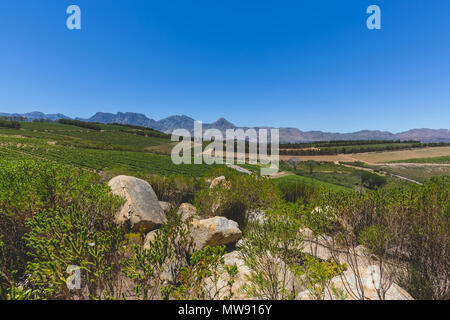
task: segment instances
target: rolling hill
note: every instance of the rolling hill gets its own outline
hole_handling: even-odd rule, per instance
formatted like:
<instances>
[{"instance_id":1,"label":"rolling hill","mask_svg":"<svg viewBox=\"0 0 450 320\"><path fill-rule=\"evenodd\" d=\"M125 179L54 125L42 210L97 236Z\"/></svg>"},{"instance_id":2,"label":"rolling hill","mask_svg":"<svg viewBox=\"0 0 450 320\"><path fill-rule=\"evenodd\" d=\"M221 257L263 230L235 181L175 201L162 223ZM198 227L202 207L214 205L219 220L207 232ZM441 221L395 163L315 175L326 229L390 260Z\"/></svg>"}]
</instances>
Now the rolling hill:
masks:
<instances>
[{"instance_id":1,"label":"rolling hill","mask_svg":"<svg viewBox=\"0 0 450 320\"><path fill-rule=\"evenodd\" d=\"M303 131L297 128L280 128L280 142L291 142L289 143L302 142L344 140L414 140L424 142L450 142L450 130L446 129L414 129L398 133L393 133L385 131L373 130L364 130L351 133L335 133L319 131ZM193 132L194 119L185 115L175 115L159 120L152 119L143 114L128 112L108 113L99 112L87 119L77 118L75 119L91 122L97 122L107 124L116 123L136 125L148 127L166 133L170 133L175 129L183 128ZM63 114L45 114L37 111L23 114L14 114L0 113L0 117L21 117L31 121L38 119L42 119L54 121L60 119L71 119ZM223 118L211 123L203 123L203 129L206 130L211 128L220 129L223 133L227 129L233 129L237 128L234 124ZM259 128L271 128L269 127L256 127ZM243 127L243 129L248 129L248 127Z\"/></svg>"}]
</instances>

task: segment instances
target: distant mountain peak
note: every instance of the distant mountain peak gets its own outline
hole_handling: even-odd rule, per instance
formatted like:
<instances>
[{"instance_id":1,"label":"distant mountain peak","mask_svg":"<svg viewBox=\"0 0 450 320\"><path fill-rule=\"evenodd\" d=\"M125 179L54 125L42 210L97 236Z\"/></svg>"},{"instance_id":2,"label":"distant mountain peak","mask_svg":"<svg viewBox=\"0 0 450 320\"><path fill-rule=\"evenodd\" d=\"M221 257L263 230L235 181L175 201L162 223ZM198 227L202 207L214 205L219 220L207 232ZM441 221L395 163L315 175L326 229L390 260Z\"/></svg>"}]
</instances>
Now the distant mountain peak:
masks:
<instances>
[{"instance_id":1,"label":"distant mountain peak","mask_svg":"<svg viewBox=\"0 0 450 320\"><path fill-rule=\"evenodd\" d=\"M220 118L215 122L212 124L221 127L235 128L235 125L224 118L222 118L224 117Z\"/></svg>"},{"instance_id":2,"label":"distant mountain peak","mask_svg":"<svg viewBox=\"0 0 450 320\"><path fill-rule=\"evenodd\" d=\"M413 129L403 132L395 134L390 132L377 130L362 130L351 133L334 133L319 131L302 131L296 128L280 128L280 142L305 142L320 141L343 140L416 140L424 142L450 142L450 130L446 129L429 129L425 128L417 129ZM167 133L171 133L176 129L186 129L192 133L194 125L194 119L185 115L173 115L157 121L149 118L145 114L130 112L117 112L116 114L103 112L96 112L93 116L87 119L77 118L76 119L90 122L109 123L118 123L136 125L147 127ZM44 119L54 121L61 119L71 119L61 113L53 114L45 114L39 111L33 111L33 112L21 114L17 113L11 114L0 112L0 117L24 117L31 121L37 119ZM237 127L233 124L223 117L212 123L203 123L203 129L206 130L212 128L218 129L223 132L227 129L233 129ZM258 127L261 128L269 128L267 127Z\"/></svg>"}]
</instances>

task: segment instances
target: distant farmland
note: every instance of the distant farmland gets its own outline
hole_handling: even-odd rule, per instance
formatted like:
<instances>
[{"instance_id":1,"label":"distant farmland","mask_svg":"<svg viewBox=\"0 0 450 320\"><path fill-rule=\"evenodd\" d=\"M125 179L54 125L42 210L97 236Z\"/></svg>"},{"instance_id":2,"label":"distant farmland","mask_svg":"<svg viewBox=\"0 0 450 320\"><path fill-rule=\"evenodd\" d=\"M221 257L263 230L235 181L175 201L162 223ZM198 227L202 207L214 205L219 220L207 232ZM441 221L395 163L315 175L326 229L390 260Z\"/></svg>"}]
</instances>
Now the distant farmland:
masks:
<instances>
[{"instance_id":1,"label":"distant farmland","mask_svg":"<svg viewBox=\"0 0 450 320\"><path fill-rule=\"evenodd\" d=\"M443 147L429 147L417 149L393 151L373 152L363 153L347 154L329 155L307 156L285 155L280 155L280 160L297 159L304 161L312 160L314 161L347 162L360 161L373 164L415 159L423 159L439 157L446 157L450 156L450 147L445 146Z\"/></svg>"}]
</instances>

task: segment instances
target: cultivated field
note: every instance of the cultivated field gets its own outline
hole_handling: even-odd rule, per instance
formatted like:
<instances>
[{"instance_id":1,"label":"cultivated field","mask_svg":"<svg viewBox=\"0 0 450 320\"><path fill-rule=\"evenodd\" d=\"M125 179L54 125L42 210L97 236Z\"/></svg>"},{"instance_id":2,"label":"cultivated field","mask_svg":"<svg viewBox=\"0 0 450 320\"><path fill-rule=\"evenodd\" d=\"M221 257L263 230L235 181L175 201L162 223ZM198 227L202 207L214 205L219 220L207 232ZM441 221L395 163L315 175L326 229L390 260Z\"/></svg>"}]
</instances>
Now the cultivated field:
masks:
<instances>
[{"instance_id":1,"label":"cultivated field","mask_svg":"<svg viewBox=\"0 0 450 320\"><path fill-rule=\"evenodd\" d=\"M284 161L293 158L305 161L311 160L321 162L321 161L338 162L347 162L360 161L372 164L378 164L404 160L450 156L450 147L426 147L428 148L394 151L376 152L349 154L328 155L314 156L298 156L284 155L280 156L280 160Z\"/></svg>"},{"instance_id":2,"label":"cultivated field","mask_svg":"<svg viewBox=\"0 0 450 320\"><path fill-rule=\"evenodd\" d=\"M450 147L430 147L428 148L396 151L375 153L369 153L353 154L352 157L357 160L369 163L385 163L395 161L406 160L420 158L430 158L446 156L450 156Z\"/></svg>"}]
</instances>

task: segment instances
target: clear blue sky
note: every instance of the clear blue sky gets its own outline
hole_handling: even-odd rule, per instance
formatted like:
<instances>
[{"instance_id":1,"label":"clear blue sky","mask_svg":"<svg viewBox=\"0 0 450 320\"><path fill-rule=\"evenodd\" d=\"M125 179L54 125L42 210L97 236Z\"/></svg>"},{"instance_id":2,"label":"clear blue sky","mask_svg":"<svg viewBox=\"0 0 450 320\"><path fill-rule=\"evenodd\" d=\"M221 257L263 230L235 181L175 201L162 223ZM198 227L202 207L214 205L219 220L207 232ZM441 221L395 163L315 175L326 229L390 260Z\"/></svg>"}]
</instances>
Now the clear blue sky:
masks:
<instances>
[{"instance_id":1,"label":"clear blue sky","mask_svg":"<svg viewBox=\"0 0 450 320\"><path fill-rule=\"evenodd\" d=\"M208 123L222 116L238 125L257 126L261 125L297 127L303 130L319 130L346 132L364 129L377 129L398 132L414 128L449 128L450 118L450 1L446 0L328 0L289 1L277 0L229 0L225 1L203 0L132 0L33 0L0 1L0 112L27 112L37 110L49 113L61 112L70 116L90 117L96 111L110 112L125 111L142 113L157 120L170 115L185 114ZM66 27L66 8L71 4L80 5L82 12L82 31L69 31ZM366 28L366 8L371 4L380 5L382 12L382 30L371 31Z\"/></svg>"}]
</instances>

